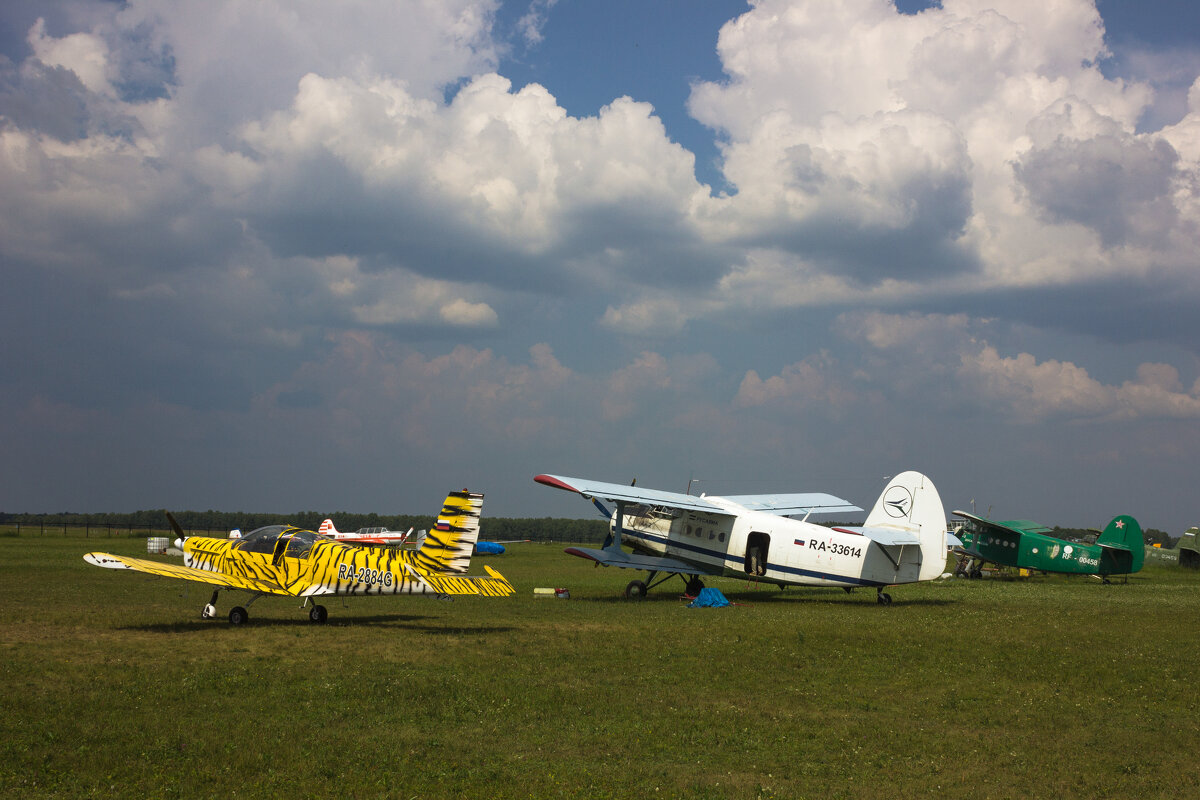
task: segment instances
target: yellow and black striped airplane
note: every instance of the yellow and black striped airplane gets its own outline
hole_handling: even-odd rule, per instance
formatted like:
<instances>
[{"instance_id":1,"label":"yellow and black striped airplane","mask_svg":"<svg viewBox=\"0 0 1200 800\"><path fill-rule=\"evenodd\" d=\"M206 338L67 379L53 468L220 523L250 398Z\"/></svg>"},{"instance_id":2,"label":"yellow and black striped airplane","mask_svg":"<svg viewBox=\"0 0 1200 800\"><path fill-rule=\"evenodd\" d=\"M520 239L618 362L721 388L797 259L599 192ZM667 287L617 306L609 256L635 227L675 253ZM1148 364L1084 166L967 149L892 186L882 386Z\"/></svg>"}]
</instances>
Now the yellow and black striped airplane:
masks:
<instances>
[{"instance_id":1,"label":"yellow and black striped airplane","mask_svg":"<svg viewBox=\"0 0 1200 800\"><path fill-rule=\"evenodd\" d=\"M84 560L96 566L137 571L214 585L213 596L202 612L202 618L213 618L220 589L243 590L254 594L247 606L265 594L304 598L301 608L309 607L310 599L327 595L377 595L404 594L513 596L513 587L496 571L485 565L486 576L466 575L479 527L483 495L466 491L449 493L436 524L418 550L372 548L341 543L320 534L290 526L275 525L257 529L237 540L186 536L171 516L171 523L179 537L175 544L184 552L184 565L99 553L86 553ZM229 611L229 621L237 626L249 620L246 608L238 605ZM327 620L327 609L315 603L309 609L310 620L319 624Z\"/></svg>"}]
</instances>

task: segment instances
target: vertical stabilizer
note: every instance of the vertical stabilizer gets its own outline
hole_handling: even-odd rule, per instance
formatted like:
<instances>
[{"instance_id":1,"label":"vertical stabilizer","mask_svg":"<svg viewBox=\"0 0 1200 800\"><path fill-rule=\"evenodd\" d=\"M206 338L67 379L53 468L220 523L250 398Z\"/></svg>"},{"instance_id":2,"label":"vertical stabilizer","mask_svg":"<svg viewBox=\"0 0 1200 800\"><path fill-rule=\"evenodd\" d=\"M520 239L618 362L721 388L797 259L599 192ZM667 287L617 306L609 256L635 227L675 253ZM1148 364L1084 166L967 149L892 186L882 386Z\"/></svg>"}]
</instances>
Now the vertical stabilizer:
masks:
<instances>
[{"instance_id":1,"label":"vertical stabilizer","mask_svg":"<svg viewBox=\"0 0 1200 800\"><path fill-rule=\"evenodd\" d=\"M1112 519L1095 542L1105 550L1100 572L1108 574L1121 574L1134 573L1140 570L1144 563L1145 549L1143 533L1138 522L1130 515L1120 515Z\"/></svg>"},{"instance_id":2,"label":"vertical stabilizer","mask_svg":"<svg viewBox=\"0 0 1200 800\"><path fill-rule=\"evenodd\" d=\"M448 495L435 525L426 535L417 553L417 563L420 569L436 573L465 573L468 569L475 543L478 538L483 497L483 493L474 493L464 490L460 492L452 492Z\"/></svg>"},{"instance_id":3,"label":"vertical stabilizer","mask_svg":"<svg viewBox=\"0 0 1200 800\"><path fill-rule=\"evenodd\" d=\"M927 580L938 577L945 569L947 555L946 544L947 523L943 504L932 480L919 472L907 471L892 478L867 517L866 527L890 528L914 533L918 536L922 555L919 580Z\"/></svg>"}]
</instances>

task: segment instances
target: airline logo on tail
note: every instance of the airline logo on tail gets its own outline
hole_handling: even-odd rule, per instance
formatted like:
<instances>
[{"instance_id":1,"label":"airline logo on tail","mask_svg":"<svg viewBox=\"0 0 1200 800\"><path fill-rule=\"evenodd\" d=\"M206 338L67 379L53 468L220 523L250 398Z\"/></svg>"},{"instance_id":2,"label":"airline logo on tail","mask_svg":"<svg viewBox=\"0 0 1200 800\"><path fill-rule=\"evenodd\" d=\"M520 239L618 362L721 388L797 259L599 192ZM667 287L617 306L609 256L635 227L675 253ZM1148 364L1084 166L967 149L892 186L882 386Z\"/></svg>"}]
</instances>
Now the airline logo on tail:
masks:
<instances>
[{"instance_id":1,"label":"airline logo on tail","mask_svg":"<svg viewBox=\"0 0 1200 800\"><path fill-rule=\"evenodd\" d=\"M912 497L907 488L901 485L893 485L886 492L883 505L886 512L890 517L900 519L909 517L912 504Z\"/></svg>"}]
</instances>

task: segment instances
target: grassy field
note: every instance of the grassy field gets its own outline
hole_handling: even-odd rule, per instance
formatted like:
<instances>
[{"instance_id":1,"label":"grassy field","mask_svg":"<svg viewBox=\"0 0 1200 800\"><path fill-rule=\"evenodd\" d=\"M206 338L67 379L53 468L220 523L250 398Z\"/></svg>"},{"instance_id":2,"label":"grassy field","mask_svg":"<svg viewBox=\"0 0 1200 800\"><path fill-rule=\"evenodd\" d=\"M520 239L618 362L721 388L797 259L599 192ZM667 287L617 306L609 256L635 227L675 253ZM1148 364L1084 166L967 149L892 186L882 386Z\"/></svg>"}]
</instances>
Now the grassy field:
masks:
<instances>
[{"instance_id":1,"label":"grassy field","mask_svg":"<svg viewBox=\"0 0 1200 800\"><path fill-rule=\"evenodd\" d=\"M577 798L662 796L699 798L1096 797L1200 797L1191 746L1200 738L1196 667L1200 662L1200 576L1170 568L1149 568L1125 585L1104 586L1089 578L1036 577L1022 581L949 581L895 588L893 606L878 607L871 592L801 589L755 591L732 579L713 583L740 605L724 609L688 609L673 580L639 604L618 599L631 572L595 568L552 545L526 544L487 560L519 589L513 599L359 598L329 601L329 625L314 627L289 599L263 598L250 607L250 625L198 619L209 592L198 585L92 568L80 559L89 548L144 555L144 539L0 536L0 732L0 797L98 796L209 797L263 796ZM569 587L571 600L534 599L533 587ZM221 596L222 615L238 596Z\"/></svg>"}]
</instances>

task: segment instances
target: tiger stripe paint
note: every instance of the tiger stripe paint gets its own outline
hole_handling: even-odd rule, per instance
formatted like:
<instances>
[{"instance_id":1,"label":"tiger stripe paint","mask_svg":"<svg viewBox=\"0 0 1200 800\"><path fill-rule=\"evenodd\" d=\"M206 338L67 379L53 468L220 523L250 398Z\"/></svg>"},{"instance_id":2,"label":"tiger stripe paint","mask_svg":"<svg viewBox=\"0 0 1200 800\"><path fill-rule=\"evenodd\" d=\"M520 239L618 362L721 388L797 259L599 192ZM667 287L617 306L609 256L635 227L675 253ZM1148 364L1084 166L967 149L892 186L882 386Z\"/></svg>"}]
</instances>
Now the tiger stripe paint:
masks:
<instances>
[{"instance_id":1,"label":"tiger stripe paint","mask_svg":"<svg viewBox=\"0 0 1200 800\"><path fill-rule=\"evenodd\" d=\"M466 575L479 530L483 495L465 491L448 494L437 523L418 550L367 547L340 542L300 528L280 526L273 539L253 539L255 533L267 533L266 528L240 539L188 538L183 542L184 565L100 553L89 553L83 557L89 563L107 568L131 570L264 594L291 596L432 594L501 597L515 595L513 587L502 575L486 565L483 577ZM267 544L273 552L258 551Z\"/></svg>"}]
</instances>

